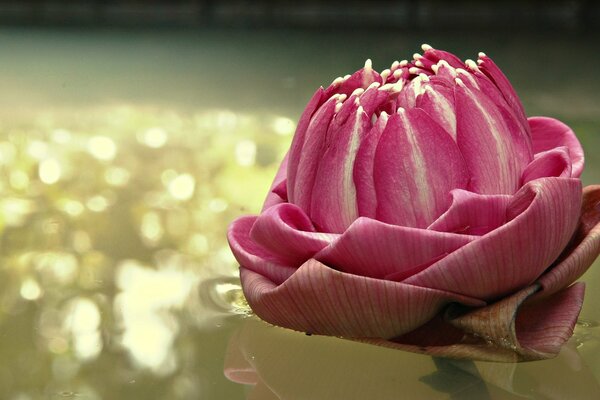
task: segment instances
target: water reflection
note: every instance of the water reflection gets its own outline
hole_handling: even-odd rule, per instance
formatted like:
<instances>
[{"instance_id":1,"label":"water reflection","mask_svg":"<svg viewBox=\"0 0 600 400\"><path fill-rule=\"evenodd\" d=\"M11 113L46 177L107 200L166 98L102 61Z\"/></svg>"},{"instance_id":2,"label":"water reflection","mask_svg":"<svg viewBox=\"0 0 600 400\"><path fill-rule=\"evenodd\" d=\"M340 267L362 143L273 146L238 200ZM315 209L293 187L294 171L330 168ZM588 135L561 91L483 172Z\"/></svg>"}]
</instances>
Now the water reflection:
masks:
<instances>
[{"instance_id":1,"label":"water reflection","mask_svg":"<svg viewBox=\"0 0 600 400\"><path fill-rule=\"evenodd\" d=\"M270 326L253 318L245 321L230 341L225 364L225 374L230 380L250 387L246 399L272 399L289 400L296 399L361 400L370 398L387 399L407 398L416 399L524 399L528 398L545 399L592 399L598 394L600 386L581 358L574 346L566 346L556 359L519 364L461 361L433 358L425 356L383 349L328 337L311 336Z\"/></svg>"}]
</instances>

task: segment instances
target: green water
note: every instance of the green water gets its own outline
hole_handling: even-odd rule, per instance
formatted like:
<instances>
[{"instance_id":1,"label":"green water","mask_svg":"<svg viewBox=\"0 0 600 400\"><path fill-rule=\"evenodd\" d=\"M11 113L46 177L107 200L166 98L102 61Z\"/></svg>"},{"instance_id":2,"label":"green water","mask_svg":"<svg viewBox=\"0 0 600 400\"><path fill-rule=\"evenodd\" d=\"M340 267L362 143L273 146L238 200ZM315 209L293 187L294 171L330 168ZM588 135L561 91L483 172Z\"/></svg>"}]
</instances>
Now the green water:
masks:
<instances>
[{"instance_id":1,"label":"green water","mask_svg":"<svg viewBox=\"0 0 600 400\"><path fill-rule=\"evenodd\" d=\"M600 262L586 274L587 296L575 335L557 359L518 365L456 362L383 349L336 339L304 335L270 327L251 317L241 295L235 262L225 240L226 224L241 214L258 211L279 160L289 145L298 115L315 88L360 67L369 57L380 70L396 59L410 57L423 41L473 59L481 49L494 58L514 83L529 114L559 117L576 129L586 151L587 162L584 183L600 182L600 80L596 75L599 56L594 50L595 38L537 35L449 34L370 32L339 33L286 31L56 31L0 30L0 392L0 400L56 399L488 399L590 399L600 390Z\"/></svg>"}]
</instances>

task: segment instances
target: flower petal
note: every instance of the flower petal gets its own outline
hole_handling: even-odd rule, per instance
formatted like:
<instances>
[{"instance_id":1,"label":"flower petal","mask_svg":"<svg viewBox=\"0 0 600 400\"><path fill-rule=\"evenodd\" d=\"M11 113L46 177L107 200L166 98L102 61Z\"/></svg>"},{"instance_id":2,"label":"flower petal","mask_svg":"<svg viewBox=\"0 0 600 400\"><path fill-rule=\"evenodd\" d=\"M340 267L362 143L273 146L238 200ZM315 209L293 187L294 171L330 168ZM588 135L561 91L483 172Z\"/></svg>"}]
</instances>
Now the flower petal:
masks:
<instances>
[{"instance_id":1,"label":"flower petal","mask_svg":"<svg viewBox=\"0 0 600 400\"><path fill-rule=\"evenodd\" d=\"M240 275L245 296L249 304L257 315L264 320L273 324L304 332L319 334L350 337L376 337L391 338L415 329L430 319L448 303L455 302L477 306L482 305L481 301L447 292L349 274L334 270L311 258L304 264L287 280L278 286L263 276L246 268L241 268Z\"/></svg>"},{"instance_id":2,"label":"flower petal","mask_svg":"<svg viewBox=\"0 0 600 400\"><path fill-rule=\"evenodd\" d=\"M562 345L572 336L576 321L582 307L585 289L585 283L577 283L549 297L543 301L525 302L516 316L515 329L516 338L522 347L542 353L554 355L558 353Z\"/></svg>"},{"instance_id":3,"label":"flower petal","mask_svg":"<svg viewBox=\"0 0 600 400\"><path fill-rule=\"evenodd\" d=\"M432 77L429 84L425 84L423 94L418 97L416 102L416 106L422 109L426 112L456 140L456 116L454 102L454 92L447 84L445 80L441 81L436 77Z\"/></svg>"},{"instance_id":4,"label":"flower petal","mask_svg":"<svg viewBox=\"0 0 600 400\"><path fill-rule=\"evenodd\" d=\"M555 119L547 117L531 117L528 119L531 130L534 154L560 147L565 146L569 149L569 153L572 165L572 177L580 177L584 167L584 153L581 145L574 133L567 125Z\"/></svg>"},{"instance_id":5,"label":"flower petal","mask_svg":"<svg viewBox=\"0 0 600 400\"><path fill-rule=\"evenodd\" d=\"M532 283L558 257L569 241L579 219L581 199L581 183L578 179L564 178L541 178L525 185L514 197L507 210L508 222L499 228L464 246L423 271L405 280L406 283L443 290L454 290L466 295L489 300L504 295Z\"/></svg>"},{"instance_id":6,"label":"flower petal","mask_svg":"<svg viewBox=\"0 0 600 400\"><path fill-rule=\"evenodd\" d=\"M287 201L287 189L286 185L287 167L289 155L289 151L284 157L273 181L263 205L262 211L274 205Z\"/></svg>"},{"instance_id":7,"label":"flower petal","mask_svg":"<svg viewBox=\"0 0 600 400\"><path fill-rule=\"evenodd\" d=\"M528 361L551 358L557 355L562 345L571 337L583 300L584 284L578 283L556 294L545 302L532 302L530 296L540 288L537 283L491 305L471 310L451 306L445 314L446 323L435 320L413 332L390 340L375 338L364 338L359 341L382 346L426 354L436 357L503 362ZM457 329L463 332L461 336Z\"/></svg>"},{"instance_id":8,"label":"flower petal","mask_svg":"<svg viewBox=\"0 0 600 400\"><path fill-rule=\"evenodd\" d=\"M546 151L537 153L534 159L527 167L524 171L522 179L523 184L536 179L544 177L563 177L568 178L572 176L572 171L571 162L568 149L565 147L559 147Z\"/></svg>"},{"instance_id":9,"label":"flower petal","mask_svg":"<svg viewBox=\"0 0 600 400\"><path fill-rule=\"evenodd\" d=\"M250 232L250 237L260 246L274 255L287 266L298 267L308 259L331 242L337 235L322 233L316 231L314 226L308 217L298 206L287 203L283 203L274 206L264 211L255 221Z\"/></svg>"},{"instance_id":10,"label":"flower petal","mask_svg":"<svg viewBox=\"0 0 600 400\"><path fill-rule=\"evenodd\" d=\"M381 136L387 124L389 117L386 113L382 113L372 128L363 139L358 150L354 166L353 178L356 189L358 215L371 218L375 218L376 214L377 202L373 171L374 158L376 149Z\"/></svg>"},{"instance_id":11,"label":"flower petal","mask_svg":"<svg viewBox=\"0 0 600 400\"><path fill-rule=\"evenodd\" d=\"M448 210L443 214L433 223L427 229L443 232L452 232L470 235L483 235L494 230L503 225L506 221L507 208L512 200L512 196L506 195L481 195L459 189L451 191L452 199L452 203Z\"/></svg>"},{"instance_id":12,"label":"flower petal","mask_svg":"<svg viewBox=\"0 0 600 400\"><path fill-rule=\"evenodd\" d=\"M481 53L478 60L478 66L491 80L498 88L508 103L519 117L526 120L526 115L522 104L517 94L508 79L496 64L487 56Z\"/></svg>"},{"instance_id":13,"label":"flower petal","mask_svg":"<svg viewBox=\"0 0 600 400\"><path fill-rule=\"evenodd\" d=\"M317 110L311 119L306 130L303 143L292 143L288 165L288 177L287 181L288 197L290 202L296 204L308 213L310 209L312 190L319 163L325 149L327 130L335 112L335 107L337 102L336 98L330 98ZM300 154L296 154L301 145Z\"/></svg>"},{"instance_id":14,"label":"flower petal","mask_svg":"<svg viewBox=\"0 0 600 400\"><path fill-rule=\"evenodd\" d=\"M457 119L457 144L464 157L471 175L469 190L483 194L514 194L518 189L522 172L528 162L520 158L521 150L517 142L509 140L512 136L511 129L516 129L507 123L499 108L483 93L470 87L458 78L455 90L456 111Z\"/></svg>"},{"instance_id":15,"label":"flower petal","mask_svg":"<svg viewBox=\"0 0 600 400\"><path fill-rule=\"evenodd\" d=\"M307 130L310 124L312 117L319 107L324 101L324 90L321 86L313 95L309 101L300 118L288 153L288 168L286 176L288 177L287 186L288 197L293 199L293 193L297 170L297 166L301 158L304 145L306 138Z\"/></svg>"},{"instance_id":16,"label":"flower petal","mask_svg":"<svg viewBox=\"0 0 600 400\"><path fill-rule=\"evenodd\" d=\"M395 273L395 280L400 280L420 271L433 261L454 251L475 239L471 236L427 230L387 224L373 219L361 217L354 222L344 233L327 247L313 257L325 264L347 273L376 278L384 278Z\"/></svg>"},{"instance_id":17,"label":"flower petal","mask_svg":"<svg viewBox=\"0 0 600 400\"><path fill-rule=\"evenodd\" d=\"M354 164L361 140L371 126L370 117L364 112L362 107L358 107L342 126L333 128L331 133L332 137L330 144L320 160L319 166L312 192L313 193L310 214L312 220L321 231L341 233L358 217L358 210L356 196L356 189L353 179Z\"/></svg>"},{"instance_id":18,"label":"flower petal","mask_svg":"<svg viewBox=\"0 0 600 400\"><path fill-rule=\"evenodd\" d=\"M450 135L435 122L422 109L400 109L399 113L391 116L377 146L374 162L374 179L377 198L377 219L392 224L414 227L426 227L447 209L450 200L448 194L454 188L465 188L468 182L468 175L463 158Z\"/></svg>"},{"instance_id":19,"label":"flower petal","mask_svg":"<svg viewBox=\"0 0 600 400\"><path fill-rule=\"evenodd\" d=\"M236 259L240 265L248 269L255 271L276 284L283 282L297 270L297 269L286 265L284 260L282 260L271 252L256 243L250 236L251 229L257 218L256 216L246 216L239 218L230 224L227 235L230 247Z\"/></svg>"},{"instance_id":20,"label":"flower petal","mask_svg":"<svg viewBox=\"0 0 600 400\"><path fill-rule=\"evenodd\" d=\"M541 298L546 297L569 285L581 276L592 264L600 254L600 185L586 186L583 191L583 205L579 225L570 244L553 267L546 272L539 281L544 289L535 296Z\"/></svg>"}]
</instances>

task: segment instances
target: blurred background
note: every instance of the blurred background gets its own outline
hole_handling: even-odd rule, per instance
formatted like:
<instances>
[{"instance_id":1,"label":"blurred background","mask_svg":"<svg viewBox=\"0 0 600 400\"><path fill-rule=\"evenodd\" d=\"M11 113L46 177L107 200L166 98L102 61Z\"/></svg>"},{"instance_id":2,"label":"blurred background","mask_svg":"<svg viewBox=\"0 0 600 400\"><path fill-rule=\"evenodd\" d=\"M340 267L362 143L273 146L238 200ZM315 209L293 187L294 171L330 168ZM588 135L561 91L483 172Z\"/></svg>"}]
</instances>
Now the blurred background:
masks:
<instances>
[{"instance_id":1,"label":"blurred background","mask_svg":"<svg viewBox=\"0 0 600 400\"><path fill-rule=\"evenodd\" d=\"M467 58L485 50L511 79L529 114L560 118L575 129L586 151L585 184L600 182L600 41L600 5L592 1L238 1L0 1L0 398L11 400L56 399L220 399L318 398L276 393L275 387L297 388L285 379L295 378L299 389L313 381L311 361L336 348L346 356L342 364L321 364L335 373L312 388L332 400L325 388L344 386L344 376L357 376L365 364L387 359L390 353L356 344L309 340L304 336L256 328L240 290L236 264L225 241L226 225L240 214L257 213L279 162L290 143L298 116L316 88L360 68L368 57L379 71L419 50L423 42ZM432 398L461 398L465 392L478 398L525 398L544 391L553 376L572 377L585 393L597 393L600 377L599 264L584 277L589 287L579 325L567 353L538 370L524 368L500 372L515 380L499 386L478 373L440 371L440 364L424 356L395 354L398 364L416 366L407 385L393 379L364 382L360 389L380 399L402 388ZM303 358L286 356L286 347L307 345ZM268 382L258 369L284 373ZM272 351L271 341L295 342ZM224 376L223 368L238 371Z\"/></svg>"}]
</instances>

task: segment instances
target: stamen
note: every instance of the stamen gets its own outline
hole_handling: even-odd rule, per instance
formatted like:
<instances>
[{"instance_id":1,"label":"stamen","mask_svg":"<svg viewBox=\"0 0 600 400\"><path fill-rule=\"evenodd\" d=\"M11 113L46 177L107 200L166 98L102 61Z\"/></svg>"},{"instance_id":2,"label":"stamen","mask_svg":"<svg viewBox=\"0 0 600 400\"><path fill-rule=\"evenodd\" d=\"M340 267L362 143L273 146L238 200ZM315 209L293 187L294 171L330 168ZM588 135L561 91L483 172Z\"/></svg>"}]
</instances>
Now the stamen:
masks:
<instances>
[{"instance_id":1,"label":"stamen","mask_svg":"<svg viewBox=\"0 0 600 400\"><path fill-rule=\"evenodd\" d=\"M360 96L363 92L364 94L365 89L361 88L359 88L355 89L352 93L351 96Z\"/></svg>"},{"instance_id":2,"label":"stamen","mask_svg":"<svg viewBox=\"0 0 600 400\"><path fill-rule=\"evenodd\" d=\"M416 67L413 67L409 68L409 73L414 75L418 75L420 73L420 69Z\"/></svg>"},{"instance_id":3,"label":"stamen","mask_svg":"<svg viewBox=\"0 0 600 400\"><path fill-rule=\"evenodd\" d=\"M343 105L344 104L340 102L335 105L335 113L338 113L341 109Z\"/></svg>"},{"instance_id":4,"label":"stamen","mask_svg":"<svg viewBox=\"0 0 600 400\"><path fill-rule=\"evenodd\" d=\"M408 65L408 61L406 60L402 60L399 65L400 67L404 67Z\"/></svg>"},{"instance_id":5,"label":"stamen","mask_svg":"<svg viewBox=\"0 0 600 400\"><path fill-rule=\"evenodd\" d=\"M419 60L422 56L422 55L418 53L414 53L413 55L413 59L415 60Z\"/></svg>"},{"instance_id":6,"label":"stamen","mask_svg":"<svg viewBox=\"0 0 600 400\"><path fill-rule=\"evenodd\" d=\"M425 52L429 50L432 50L433 48L433 47L427 44L422 44L421 47L421 49Z\"/></svg>"},{"instance_id":7,"label":"stamen","mask_svg":"<svg viewBox=\"0 0 600 400\"><path fill-rule=\"evenodd\" d=\"M364 69L369 70L373 69L372 68L372 61L371 59L367 59L364 64Z\"/></svg>"},{"instance_id":8,"label":"stamen","mask_svg":"<svg viewBox=\"0 0 600 400\"><path fill-rule=\"evenodd\" d=\"M396 69L398 70L394 71L393 77L397 79L399 79L401 76L403 71L401 70L403 69Z\"/></svg>"},{"instance_id":9,"label":"stamen","mask_svg":"<svg viewBox=\"0 0 600 400\"><path fill-rule=\"evenodd\" d=\"M337 86L345 81L346 80L342 77L338 77L334 79L331 84L333 86Z\"/></svg>"},{"instance_id":10,"label":"stamen","mask_svg":"<svg viewBox=\"0 0 600 400\"><path fill-rule=\"evenodd\" d=\"M394 61L391 66L392 71L393 70L397 69L400 65L400 62L398 61Z\"/></svg>"},{"instance_id":11,"label":"stamen","mask_svg":"<svg viewBox=\"0 0 600 400\"><path fill-rule=\"evenodd\" d=\"M386 82L387 78L390 76L391 72L391 70L389 69L384 69L380 74L383 80L383 82Z\"/></svg>"},{"instance_id":12,"label":"stamen","mask_svg":"<svg viewBox=\"0 0 600 400\"><path fill-rule=\"evenodd\" d=\"M473 70L478 70L478 66L477 65L473 60L469 59L465 60L465 65L469 68Z\"/></svg>"},{"instance_id":13,"label":"stamen","mask_svg":"<svg viewBox=\"0 0 600 400\"><path fill-rule=\"evenodd\" d=\"M483 52L479 52L478 55L479 58L486 57L488 56Z\"/></svg>"},{"instance_id":14,"label":"stamen","mask_svg":"<svg viewBox=\"0 0 600 400\"><path fill-rule=\"evenodd\" d=\"M380 83L378 82L374 82L370 84L367 89L369 89L376 88L380 86Z\"/></svg>"}]
</instances>

